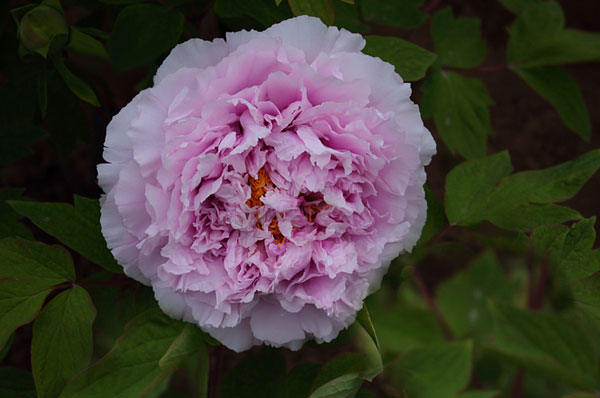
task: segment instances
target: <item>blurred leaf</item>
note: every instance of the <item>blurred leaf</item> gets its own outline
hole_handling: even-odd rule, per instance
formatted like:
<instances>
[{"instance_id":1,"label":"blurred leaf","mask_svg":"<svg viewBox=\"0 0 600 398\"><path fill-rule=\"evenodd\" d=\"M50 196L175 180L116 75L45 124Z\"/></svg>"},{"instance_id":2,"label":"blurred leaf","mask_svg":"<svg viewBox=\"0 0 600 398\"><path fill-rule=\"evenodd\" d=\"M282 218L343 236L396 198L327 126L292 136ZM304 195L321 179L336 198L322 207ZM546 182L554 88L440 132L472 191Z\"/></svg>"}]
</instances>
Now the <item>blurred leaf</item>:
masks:
<instances>
[{"instance_id":1,"label":"blurred leaf","mask_svg":"<svg viewBox=\"0 0 600 398\"><path fill-rule=\"evenodd\" d=\"M270 26L274 23L293 17L293 15L286 1L278 6L274 4L273 0L256 0L249 2L246 0L216 0L214 6L214 10L219 17L227 19L236 18L247 16L260 23L265 28Z\"/></svg>"},{"instance_id":2,"label":"blurred leaf","mask_svg":"<svg viewBox=\"0 0 600 398\"><path fill-rule=\"evenodd\" d=\"M435 13L432 19L431 29L435 47L435 51L438 56L441 65L462 68L471 68L477 66L484 60L486 53L486 47L484 42L481 37L480 19L474 18L453 18L451 7L448 7Z\"/></svg>"},{"instance_id":3,"label":"blurred leaf","mask_svg":"<svg viewBox=\"0 0 600 398\"><path fill-rule=\"evenodd\" d=\"M426 20L427 16L416 8L424 2L424 0L404 0L400 1L378 0L363 1L358 2L362 16L367 23L371 23L385 25L395 25L407 28L414 28L418 26Z\"/></svg>"},{"instance_id":4,"label":"blurred leaf","mask_svg":"<svg viewBox=\"0 0 600 398\"><path fill-rule=\"evenodd\" d=\"M425 198L427 202L427 217L426 222L421 233L421 236L417 244L419 246L427 243L439 233L444 227L446 219L444 208L440 201L435 196L427 186L425 186Z\"/></svg>"},{"instance_id":5,"label":"blurred leaf","mask_svg":"<svg viewBox=\"0 0 600 398\"><path fill-rule=\"evenodd\" d=\"M37 85L37 93L38 103L40 111L42 118L46 118L48 97L47 90L47 70L45 64L38 76Z\"/></svg>"},{"instance_id":6,"label":"blurred leaf","mask_svg":"<svg viewBox=\"0 0 600 398\"><path fill-rule=\"evenodd\" d=\"M428 68L432 65L436 58L436 55L412 43L396 37L386 37L370 35L365 37L367 43L363 53L381 58L383 60L392 64L399 75L406 81L414 81L422 79L425 75Z\"/></svg>"},{"instance_id":7,"label":"blurred leaf","mask_svg":"<svg viewBox=\"0 0 600 398\"><path fill-rule=\"evenodd\" d=\"M575 303L579 309L581 309L585 315L600 323L600 273L596 272L594 275L576 283L572 286L574 299Z\"/></svg>"},{"instance_id":8,"label":"blurred leaf","mask_svg":"<svg viewBox=\"0 0 600 398\"><path fill-rule=\"evenodd\" d=\"M141 314L128 323L124 333L107 355L71 380L62 392L61 397L65 398L80 397L84 398L127 397L136 397L141 395L160 384L164 378L175 370L171 367L164 369L159 366L159 362L185 328L186 324L172 319L158 310L151 310Z\"/></svg>"},{"instance_id":9,"label":"blurred leaf","mask_svg":"<svg viewBox=\"0 0 600 398\"><path fill-rule=\"evenodd\" d=\"M541 96L550 102L556 109L565 125L574 132L583 138L589 140L591 132L590 119L582 94L575 80L564 70L553 66L521 68L516 66L511 69Z\"/></svg>"},{"instance_id":10,"label":"blurred leaf","mask_svg":"<svg viewBox=\"0 0 600 398\"><path fill-rule=\"evenodd\" d=\"M461 163L448 173L446 180L446 187L445 206L448 219L451 223L466 224L479 221L479 217L473 217L473 213L477 211L480 205L492 192L497 184L513 170L508 152L504 151L496 154L487 156L482 158L468 161Z\"/></svg>"},{"instance_id":11,"label":"blurred leaf","mask_svg":"<svg viewBox=\"0 0 600 398\"><path fill-rule=\"evenodd\" d=\"M298 365L291 370L285 378L285 393L284 398L304 398L309 396L311 387L320 370L320 365L316 364L305 363Z\"/></svg>"},{"instance_id":12,"label":"blurred leaf","mask_svg":"<svg viewBox=\"0 0 600 398\"><path fill-rule=\"evenodd\" d=\"M466 391L458 395L457 398L495 398L500 396L500 392L498 391L492 391L476 390L472 390L470 391Z\"/></svg>"},{"instance_id":13,"label":"blurred leaf","mask_svg":"<svg viewBox=\"0 0 600 398\"><path fill-rule=\"evenodd\" d=\"M580 219L582 218L581 214L575 210L562 206L551 204L523 204L515 207L508 211L493 215L489 217L489 221L502 228L514 231L530 231L540 226L550 225L554 225L568 221Z\"/></svg>"},{"instance_id":14,"label":"blurred leaf","mask_svg":"<svg viewBox=\"0 0 600 398\"><path fill-rule=\"evenodd\" d=\"M53 398L58 396L68 381L87 366L92 356L92 324L96 315L96 311L87 292L79 286L75 286L58 295L43 308L33 325L33 338L31 348L31 360L33 374L39 398Z\"/></svg>"},{"instance_id":15,"label":"blurred leaf","mask_svg":"<svg viewBox=\"0 0 600 398\"><path fill-rule=\"evenodd\" d=\"M248 353L224 378L220 384L219 389L219 398L256 398L256 394L259 390L261 398L281 398L283 389L283 381L285 380L286 368L285 360L280 350L271 348L263 347L258 354Z\"/></svg>"},{"instance_id":16,"label":"blurred leaf","mask_svg":"<svg viewBox=\"0 0 600 398\"><path fill-rule=\"evenodd\" d=\"M22 199L22 194L25 189L17 188L2 188L0 191L0 238L13 237L19 237L31 240L33 240L33 236L29 230L21 223L19 221L22 217L11 209L11 208L6 202L7 200Z\"/></svg>"},{"instance_id":17,"label":"blurred leaf","mask_svg":"<svg viewBox=\"0 0 600 398\"><path fill-rule=\"evenodd\" d=\"M98 201L86 198L75 196L75 206L65 203L56 203L25 201L8 201L12 208L20 214L28 218L38 227L48 234L53 236L91 261L110 271L120 273L122 269L113 258L102 235L99 221L100 213Z\"/></svg>"},{"instance_id":18,"label":"blurred leaf","mask_svg":"<svg viewBox=\"0 0 600 398\"><path fill-rule=\"evenodd\" d=\"M23 125L0 133L0 137L2 144L0 147L0 164L9 164L25 156L34 153L29 146L29 144L48 134L42 128L35 126Z\"/></svg>"},{"instance_id":19,"label":"blurred leaf","mask_svg":"<svg viewBox=\"0 0 600 398\"><path fill-rule=\"evenodd\" d=\"M600 265L598 260L597 253L592 251L595 240L595 230L594 225L597 217L593 217L583 220L572 226L562 241L557 239L554 243L556 249L553 253L552 263L560 273L561 279L567 283L571 283L594 274L600 270Z\"/></svg>"},{"instance_id":20,"label":"blurred leaf","mask_svg":"<svg viewBox=\"0 0 600 398\"><path fill-rule=\"evenodd\" d=\"M397 353L416 347L432 343L443 342L445 339L437 321L431 313L425 310L406 308L394 308L394 309L382 311L381 316L375 317L375 323L381 343L382 350L385 350Z\"/></svg>"},{"instance_id":21,"label":"blurred leaf","mask_svg":"<svg viewBox=\"0 0 600 398\"><path fill-rule=\"evenodd\" d=\"M9 337L15 329L33 320L42 306L46 297L50 293L50 289L20 281L5 279L0 279L0 348L3 347Z\"/></svg>"},{"instance_id":22,"label":"blurred leaf","mask_svg":"<svg viewBox=\"0 0 600 398\"><path fill-rule=\"evenodd\" d=\"M491 331L492 318L487 306L487 299L509 300L511 295L510 288L496 257L492 251L487 251L474 260L472 264L465 270L456 274L440 284L436 292L436 301L444 318L447 322L454 335L461 337L471 335L482 337Z\"/></svg>"},{"instance_id":23,"label":"blurred leaf","mask_svg":"<svg viewBox=\"0 0 600 398\"><path fill-rule=\"evenodd\" d=\"M78 31L88 35L98 37L98 38L106 40L110 37L110 33L108 33L100 29L92 27L81 27L77 28Z\"/></svg>"},{"instance_id":24,"label":"blurred leaf","mask_svg":"<svg viewBox=\"0 0 600 398\"><path fill-rule=\"evenodd\" d=\"M313 390L316 390L330 381L345 375L354 374L358 379L360 372L364 371L365 363L365 355L358 353L345 353L337 356L331 360L324 364L313 383Z\"/></svg>"},{"instance_id":25,"label":"blurred leaf","mask_svg":"<svg viewBox=\"0 0 600 398\"><path fill-rule=\"evenodd\" d=\"M108 60L109 56L103 44L99 41L80 29L74 27L70 27L70 37L67 49L82 55L95 57ZM103 34L105 32L99 31Z\"/></svg>"},{"instance_id":26,"label":"blurred leaf","mask_svg":"<svg viewBox=\"0 0 600 398\"><path fill-rule=\"evenodd\" d=\"M349 4L344 1L334 1L335 26L340 28L344 28L352 32L358 32L363 33L368 30L368 26L361 22L359 18L357 6L353 4Z\"/></svg>"},{"instance_id":27,"label":"blurred leaf","mask_svg":"<svg viewBox=\"0 0 600 398\"><path fill-rule=\"evenodd\" d=\"M70 254L63 248L59 246L50 246L40 242L33 242L22 239L8 238L0 240L0 277L5 277L22 280L41 286L49 287L63 282L75 280L75 272L72 260Z\"/></svg>"},{"instance_id":28,"label":"blurred leaf","mask_svg":"<svg viewBox=\"0 0 600 398\"><path fill-rule=\"evenodd\" d=\"M363 382L356 374L345 374L329 381L318 388L308 397L311 398L354 398Z\"/></svg>"},{"instance_id":29,"label":"blurred leaf","mask_svg":"<svg viewBox=\"0 0 600 398\"><path fill-rule=\"evenodd\" d=\"M424 117L434 116L436 127L443 141L452 152L458 152L464 157L469 159L484 156L486 152L486 141L487 135L492 133L488 108L493 102L482 82L478 79L466 78L454 72L436 70L427 76L422 87L423 96L421 106Z\"/></svg>"},{"instance_id":30,"label":"blurred leaf","mask_svg":"<svg viewBox=\"0 0 600 398\"><path fill-rule=\"evenodd\" d=\"M471 361L472 344L468 342L456 342L454 343L441 343L414 349L406 352L396 361L389 364L389 373L393 378L394 382L399 385L407 396L413 398L454 398L456 394L468 385L472 366Z\"/></svg>"},{"instance_id":31,"label":"blurred leaf","mask_svg":"<svg viewBox=\"0 0 600 398\"><path fill-rule=\"evenodd\" d=\"M560 5L553 1L545 1L524 8L515 21L509 28L510 37L508 45L508 52L507 56L509 63L525 66L537 66L592 61L600 59L600 34L564 28L564 16Z\"/></svg>"},{"instance_id":32,"label":"blurred leaf","mask_svg":"<svg viewBox=\"0 0 600 398\"><path fill-rule=\"evenodd\" d=\"M121 10L116 19L113 30L107 44L108 51L117 69L125 70L145 65L176 45L182 32L184 19L183 14L176 10L170 10L162 6L151 4L138 4L128 6Z\"/></svg>"},{"instance_id":33,"label":"blurred leaf","mask_svg":"<svg viewBox=\"0 0 600 398\"><path fill-rule=\"evenodd\" d=\"M597 394L593 393L579 392L575 392L577 393L572 393L565 395L562 396L562 398L597 398L598 396Z\"/></svg>"},{"instance_id":34,"label":"blurred leaf","mask_svg":"<svg viewBox=\"0 0 600 398\"><path fill-rule=\"evenodd\" d=\"M84 81L69 70L60 58L56 58L53 65L65 83L74 94L83 101L87 102L96 107L100 106L97 98L92 88Z\"/></svg>"},{"instance_id":35,"label":"blurred leaf","mask_svg":"<svg viewBox=\"0 0 600 398\"><path fill-rule=\"evenodd\" d=\"M531 5L542 3L545 0L497 0L506 8L514 13L518 13L521 12Z\"/></svg>"},{"instance_id":36,"label":"blurred leaf","mask_svg":"<svg viewBox=\"0 0 600 398\"><path fill-rule=\"evenodd\" d=\"M2 367L0 370L0 395L4 398L36 398L35 388L31 374L27 371L21 369L6 367Z\"/></svg>"},{"instance_id":37,"label":"blurred leaf","mask_svg":"<svg viewBox=\"0 0 600 398\"><path fill-rule=\"evenodd\" d=\"M494 303L491 308L494 319L494 327L495 339L494 348L501 355L527 369L562 381L575 387L587 389L598 385L599 375L595 350L588 336L575 324L557 315L516 309L504 304Z\"/></svg>"},{"instance_id":38,"label":"blurred leaf","mask_svg":"<svg viewBox=\"0 0 600 398\"><path fill-rule=\"evenodd\" d=\"M334 9L333 0L287 0L294 16L305 15L319 17L326 25L333 25L335 16Z\"/></svg>"},{"instance_id":39,"label":"blurred leaf","mask_svg":"<svg viewBox=\"0 0 600 398\"><path fill-rule=\"evenodd\" d=\"M5 346L0 349L0 361L2 361L6 356L10 350L11 346L14 341L14 339L16 332L13 332L9 337L4 345Z\"/></svg>"},{"instance_id":40,"label":"blurred leaf","mask_svg":"<svg viewBox=\"0 0 600 398\"><path fill-rule=\"evenodd\" d=\"M376 332L371 319L366 303L363 303L362 309L357 313L356 320L368 334L378 349L379 349L379 343Z\"/></svg>"},{"instance_id":41,"label":"blurred leaf","mask_svg":"<svg viewBox=\"0 0 600 398\"><path fill-rule=\"evenodd\" d=\"M63 158L67 158L71 153L74 148L78 138L85 139L89 137L90 133L90 124L84 114L79 101L72 93L59 76L56 70L48 74L48 107L46 121L46 126L60 154Z\"/></svg>"}]
</instances>

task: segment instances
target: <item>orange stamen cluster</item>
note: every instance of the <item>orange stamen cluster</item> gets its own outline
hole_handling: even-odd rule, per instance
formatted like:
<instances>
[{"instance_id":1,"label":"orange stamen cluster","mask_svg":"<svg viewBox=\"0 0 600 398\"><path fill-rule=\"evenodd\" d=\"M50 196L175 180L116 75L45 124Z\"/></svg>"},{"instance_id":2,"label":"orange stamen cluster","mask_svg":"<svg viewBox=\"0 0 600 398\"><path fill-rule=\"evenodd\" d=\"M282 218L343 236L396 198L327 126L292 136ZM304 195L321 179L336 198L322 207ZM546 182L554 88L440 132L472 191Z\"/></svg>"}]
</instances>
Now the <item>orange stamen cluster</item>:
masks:
<instances>
[{"instance_id":1,"label":"orange stamen cluster","mask_svg":"<svg viewBox=\"0 0 600 398\"><path fill-rule=\"evenodd\" d=\"M312 222L316 216L321 210L330 208L330 205L325 203L321 201L321 202L316 203L308 205L309 206L304 206L303 211L304 214L308 221L308 222Z\"/></svg>"},{"instance_id":2,"label":"orange stamen cluster","mask_svg":"<svg viewBox=\"0 0 600 398\"><path fill-rule=\"evenodd\" d=\"M251 196L245 203L250 207L262 206L263 204L260 198L267 192L267 188L274 186L267 172L263 167L257 172L257 178L249 177L249 182L251 190ZM271 232L275 240L281 247L285 242L285 238L281 233L278 226L278 222L277 218L273 218L268 228L269 232ZM258 213L254 213L257 220L256 225L257 228L262 229L262 225L259 219Z\"/></svg>"}]
</instances>

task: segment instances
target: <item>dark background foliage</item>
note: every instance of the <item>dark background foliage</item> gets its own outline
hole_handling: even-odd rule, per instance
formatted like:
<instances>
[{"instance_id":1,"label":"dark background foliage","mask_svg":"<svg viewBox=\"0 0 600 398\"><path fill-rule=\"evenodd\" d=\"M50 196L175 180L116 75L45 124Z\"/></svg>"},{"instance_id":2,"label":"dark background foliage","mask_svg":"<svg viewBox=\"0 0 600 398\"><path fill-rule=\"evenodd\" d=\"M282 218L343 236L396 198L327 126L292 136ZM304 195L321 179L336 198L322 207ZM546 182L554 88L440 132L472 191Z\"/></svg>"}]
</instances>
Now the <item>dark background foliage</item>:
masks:
<instances>
[{"instance_id":1,"label":"dark background foliage","mask_svg":"<svg viewBox=\"0 0 600 398\"><path fill-rule=\"evenodd\" d=\"M600 320L600 258L594 242L598 228L594 216L600 213L598 160L600 110L600 26L597 1L489 0L365 0L361 1L319 0L196 0L47 0L34 12L39 3L12 0L0 3L0 234L0 292L0 397L118 396L325 397L597 397L600 390L598 364ZM100 163L106 123L142 89L150 86L157 67L175 44L193 37L209 40L239 29L263 29L274 23L299 14L317 15L330 24L368 35L366 52L393 63L397 71L413 84L413 93L438 144L438 154L428 168L429 221L417 250L394 261L380 291L367 300L370 312L361 312L361 322L328 345L307 344L300 352L260 348L238 355L220 346L193 327L171 320L157 312L151 291L118 273L119 268L106 249L98 228L96 165ZM505 176L522 171L548 169L561 163L564 167L532 175ZM131 351L135 342L148 340L152 346ZM563 12L567 31L557 22Z\"/></svg>"}]
</instances>

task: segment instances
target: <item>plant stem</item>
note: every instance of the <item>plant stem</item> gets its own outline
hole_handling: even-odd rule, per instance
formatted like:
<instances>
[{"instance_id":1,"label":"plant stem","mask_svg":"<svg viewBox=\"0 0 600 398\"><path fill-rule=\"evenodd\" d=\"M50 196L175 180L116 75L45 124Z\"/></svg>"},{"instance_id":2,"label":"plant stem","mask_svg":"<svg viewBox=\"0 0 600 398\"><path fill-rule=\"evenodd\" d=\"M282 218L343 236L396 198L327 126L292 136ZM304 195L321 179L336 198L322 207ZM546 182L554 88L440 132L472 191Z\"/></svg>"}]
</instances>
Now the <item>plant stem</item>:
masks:
<instances>
[{"instance_id":1,"label":"plant stem","mask_svg":"<svg viewBox=\"0 0 600 398\"><path fill-rule=\"evenodd\" d=\"M449 327L438 308L433 297L428 290L420 274L414 265L411 269L411 275L419 291L423 297L427 304L430 310L438 321L441 327L442 331L448 340L453 340L453 335Z\"/></svg>"},{"instance_id":2,"label":"plant stem","mask_svg":"<svg viewBox=\"0 0 600 398\"><path fill-rule=\"evenodd\" d=\"M513 382L513 387L511 391L511 398L521 398L523 397L523 393L524 381L525 373L523 368L518 368L514 383Z\"/></svg>"},{"instance_id":3,"label":"plant stem","mask_svg":"<svg viewBox=\"0 0 600 398\"><path fill-rule=\"evenodd\" d=\"M441 0L432 0L425 8L423 12L427 14L428 14L437 6L440 1Z\"/></svg>"},{"instance_id":4,"label":"plant stem","mask_svg":"<svg viewBox=\"0 0 600 398\"><path fill-rule=\"evenodd\" d=\"M454 222L445 227L438 233L428 242L427 242L426 246L431 246L438 242L447 232L453 228L457 224Z\"/></svg>"},{"instance_id":5,"label":"plant stem","mask_svg":"<svg viewBox=\"0 0 600 398\"><path fill-rule=\"evenodd\" d=\"M473 68L470 70L481 72L488 72L501 71L506 69L506 65L492 65L490 66L482 66Z\"/></svg>"}]
</instances>

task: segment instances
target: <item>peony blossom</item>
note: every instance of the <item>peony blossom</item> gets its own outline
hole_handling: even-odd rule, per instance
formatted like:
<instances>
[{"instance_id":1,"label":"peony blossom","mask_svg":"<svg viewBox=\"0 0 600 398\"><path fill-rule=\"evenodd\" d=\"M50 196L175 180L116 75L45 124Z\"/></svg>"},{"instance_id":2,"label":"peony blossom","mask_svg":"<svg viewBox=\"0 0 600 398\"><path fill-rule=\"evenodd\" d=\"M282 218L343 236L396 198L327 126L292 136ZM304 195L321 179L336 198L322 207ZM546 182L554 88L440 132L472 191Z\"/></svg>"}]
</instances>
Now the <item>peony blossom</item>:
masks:
<instances>
[{"instance_id":1,"label":"peony blossom","mask_svg":"<svg viewBox=\"0 0 600 398\"><path fill-rule=\"evenodd\" d=\"M99 183L103 189L101 224L109 248L128 276L152 287L161 309L172 317L194 323L232 350L243 351L258 343L299 349L309 338L328 343L353 321L366 296L377 288L392 259L415 246L426 219L425 168L435 151L435 144L410 96L411 90L385 61L360 53L366 42L360 35L324 25L319 19L303 16L281 22L264 31L241 31L210 42L192 39L175 47L157 71L153 87L142 91L108 124L104 155L107 163L98 165Z\"/></svg>"}]
</instances>

